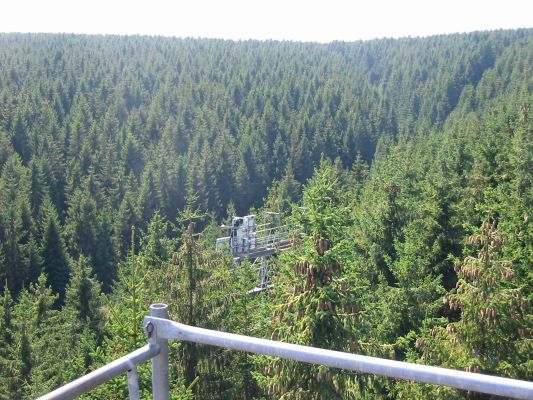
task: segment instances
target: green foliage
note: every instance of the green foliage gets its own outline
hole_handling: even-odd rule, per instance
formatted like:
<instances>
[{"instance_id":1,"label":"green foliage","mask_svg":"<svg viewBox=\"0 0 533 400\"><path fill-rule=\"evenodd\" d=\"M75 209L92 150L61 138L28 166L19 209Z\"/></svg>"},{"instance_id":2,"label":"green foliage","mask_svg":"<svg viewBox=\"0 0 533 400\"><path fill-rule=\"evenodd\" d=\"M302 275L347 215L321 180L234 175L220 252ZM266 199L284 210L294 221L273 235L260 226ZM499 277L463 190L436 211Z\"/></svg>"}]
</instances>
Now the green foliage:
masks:
<instances>
[{"instance_id":1,"label":"green foliage","mask_svg":"<svg viewBox=\"0 0 533 400\"><path fill-rule=\"evenodd\" d=\"M95 247L97 239L97 205L96 201L91 194L89 190L85 190L78 188L71 197L71 203L69 208L65 226L65 234L68 239L68 245L70 253L73 258L77 258L81 255L92 257L96 251Z\"/></svg>"},{"instance_id":2,"label":"green foliage","mask_svg":"<svg viewBox=\"0 0 533 400\"><path fill-rule=\"evenodd\" d=\"M213 254L213 243L205 244L204 234L195 234L194 229L196 224L194 220L201 214L188 206L180 217L187 225L180 238L181 245L178 251L174 251L176 243L166 237L167 223L157 214L151 221L143 249L140 256L144 261L150 277L148 283L152 301L167 303L170 307L171 318L186 324L207 328L243 332L252 325L251 318L253 300L242 297L254 284L250 276L250 269L245 266L230 270L230 261ZM181 394L185 387L200 398L237 398L250 399L257 390L251 377L252 367L247 355L239 354L225 350L185 342L171 347L171 371L172 386Z\"/></svg>"},{"instance_id":3,"label":"green foliage","mask_svg":"<svg viewBox=\"0 0 533 400\"><path fill-rule=\"evenodd\" d=\"M33 284L22 292L12 312L12 330L17 332L12 343L7 348L11 362L7 371L11 371L11 387L8 393L13 398L34 398L70 381L85 371L82 351L84 342L88 336L85 332L83 336L72 329L71 321L67 319L67 314L54 309L57 298L50 289L45 286L45 276L41 275L37 283Z\"/></svg>"},{"instance_id":4,"label":"green foliage","mask_svg":"<svg viewBox=\"0 0 533 400\"><path fill-rule=\"evenodd\" d=\"M31 259L28 245L31 241L32 232L34 228L31 216L31 208L29 197L31 188L29 172L24 166L19 156L15 154L8 159L2 169L0 177L0 241L2 245L0 249L2 253L0 257L1 264L0 269L0 279L5 282L13 294L18 294L28 273Z\"/></svg>"},{"instance_id":5,"label":"green foliage","mask_svg":"<svg viewBox=\"0 0 533 400\"><path fill-rule=\"evenodd\" d=\"M116 242L113 236L113 230L111 216L109 211L102 211L99 216L97 230L97 236L95 246L96 250L92 257L93 271L98 280L102 284L102 288L106 293L111 291L112 284L116 277L116 265L117 261L116 246Z\"/></svg>"},{"instance_id":6,"label":"green foliage","mask_svg":"<svg viewBox=\"0 0 533 400\"><path fill-rule=\"evenodd\" d=\"M265 203L265 207L269 210L287 215L291 209L293 204L297 203L300 199L301 185L296 181L291 168L289 167L285 172L280 181L273 181L268 193Z\"/></svg>"},{"instance_id":7,"label":"green foliage","mask_svg":"<svg viewBox=\"0 0 533 400\"><path fill-rule=\"evenodd\" d=\"M349 283L350 256L347 244L343 238L343 231L350 224L346 198L341 189L338 171L329 162L323 162L304 191L303 198L304 211L299 215L299 222L307 232L301 244L281 258L279 276L274 282L276 286L275 304L271 327L271 339L343 351L361 350L357 335L361 309L355 297L357 289ZM265 370L267 374L268 394L290 398L342 398L350 376L328 368L298 364L281 360L266 361Z\"/></svg>"},{"instance_id":8,"label":"green foliage","mask_svg":"<svg viewBox=\"0 0 533 400\"><path fill-rule=\"evenodd\" d=\"M15 399L19 394L20 387L22 383L19 375L20 361L17 356L16 341L17 334L14 327L13 314L14 302L7 287L4 287L4 294L0 299L0 330L1 334L0 339L0 369L2 373L0 376L0 391L2 400Z\"/></svg>"},{"instance_id":9,"label":"green foliage","mask_svg":"<svg viewBox=\"0 0 533 400\"><path fill-rule=\"evenodd\" d=\"M531 29L407 39L323 44L129 37L0 34L0 399L30 399L129 352L145 342L140 320L152 302L168 302L173 319L194 325L358 353L531 379L531 304L533 300L533 126L531 122L533 46ZM204 347L174 342L171 347L171 398L462 398L473 394ZM302 228L291 249L272 259L274 288L254 297L243 294L256 285L256 271L248 262L238 266L211 252L221 219L253 212L263 206ZM118 399L127 397L126 380L118 377L85 397ZM150 365L139 366L141 392L146 398L150 390Z\"/></svg>"},{"instance_id":10,"label":"green foliage","mask_svg":"<svg viewBox=\"0 0 533 400\"><path fill-rule=\"evenodd\" d=\"M60 305L64 303L66 292L66 288L69 281L70 270L60 229L59 221L54 206L48 201L45 206L45 212L43 220L43 242L42 246L43 270L46 276L47 283L51 288L54 293L58 295L58 304Z\"/></svg>"},{"instance_id":11,"label":"green foliage","mask_svg":"<svg viewBox=\"0 0 533 400\"><path fill-rule=\"evenodd\" d=\"M103 335L103 327L104 317L102 313L103 301L101 293L101 286L97 280L93 277L90 265L87 258L81 256L74 265L69 285L66 291L66 296L65 313L71 313L72 323L79 325L74 331L85 336L88 332L83 332L86 328L90 330L91 335L101 342ZM91 363L87 363L87 367Z\"/></svg>"},{"instance_id":12,"label":"green foliage","mask_svg":"<svg viewBox=\"0 0 533 400\"><path fill-rule=\"evenodd\" d=\"M520 287L511 261L501 259L502 249L508 244L498 231L496 221L490 218L483 223L480 229L469 237L468 241L474 255L469 255L462 261L457 259L455 269L458 274L457 288L443 298L445 306L452 312L460 313L460 318L443 326L434 326L430 329L425 330L424 335L416 340L415 346L420 354L419 361L449 368L463 369L470 372L478 372L531 380L531 360L533 349L530 338L532 334L531 328L532 316L529 310L529 303ZM428 389L425 395L443 397L439 389ZM400 391L408 394L410 390L408 385L399 384L409 389Z\"/></svg>"}]
</instances>

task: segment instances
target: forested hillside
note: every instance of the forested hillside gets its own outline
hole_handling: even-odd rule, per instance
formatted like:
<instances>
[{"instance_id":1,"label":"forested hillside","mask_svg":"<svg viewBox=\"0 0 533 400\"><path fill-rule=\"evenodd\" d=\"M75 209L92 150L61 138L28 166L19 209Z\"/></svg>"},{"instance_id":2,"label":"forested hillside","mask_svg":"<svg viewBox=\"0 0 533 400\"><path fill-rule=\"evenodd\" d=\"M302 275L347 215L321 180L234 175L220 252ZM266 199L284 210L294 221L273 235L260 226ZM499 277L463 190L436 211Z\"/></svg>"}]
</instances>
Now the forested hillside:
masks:
<instances>
[{"instance_id":1,"label":"forested hillside","mask_svg":"<svg viewBox=\"0 0 533 400\"><path fill-rule=\"evenodd\" d=\"M34 398L145 343L140 320L151 302L168 302L173 319L194 325L327 348L524 379L533 380L533 223L533 125L530 117L533 97L533 29L438 36L425 38L325 44L107 36L0 34L0 399ZM177 343L171 348L173 398L324 398L484 398L476 394ZM218 224L230 216L265 210L279 211L302 230L296 245L275 260L274 289L255 297L241 295L254 285L256 272L243 264L236 273L229 259L213 253ZM125 379L117 379L86 397L112 399L127 398ZM149 366L138 370L144 395L150 390Z\"/></svg>"}]
</instances>

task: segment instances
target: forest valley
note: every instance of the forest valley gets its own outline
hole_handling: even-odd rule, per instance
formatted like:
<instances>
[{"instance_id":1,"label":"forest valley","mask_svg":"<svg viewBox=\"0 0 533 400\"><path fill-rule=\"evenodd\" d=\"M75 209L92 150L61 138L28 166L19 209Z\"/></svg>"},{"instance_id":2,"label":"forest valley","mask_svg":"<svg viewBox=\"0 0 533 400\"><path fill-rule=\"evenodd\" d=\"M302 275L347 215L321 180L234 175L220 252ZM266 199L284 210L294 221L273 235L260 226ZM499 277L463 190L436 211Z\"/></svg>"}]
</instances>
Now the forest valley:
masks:
<instances>
[{"instance_id":1,"label":"forest valley","mask_svg":"<svg viewBox=\"0 0 533 400\"><path fill-rule=\"evenodd\" d=\"M533 29L525 29L329 44L53 34L0 34L0 399L33 399L146 343L141 321L151 303L169 303L171 319L190 325L342 351L533 381L533 174ZM171 399L438 399L490 398L479 394L355 373L187 343L171 342ZM248 262L233 268L231 259L214 252L220 224L229 222L234 215L256 214L259 219L265 210L282 213L283 220L302 228L293 247L272 259L273 288L251 297L245 293L257 283L257 272ZM122 376L88 394L85 399L126 399L127 383ZM150 398L150 364L138 368L142 397Z\"/></svg>"}]
</instances>

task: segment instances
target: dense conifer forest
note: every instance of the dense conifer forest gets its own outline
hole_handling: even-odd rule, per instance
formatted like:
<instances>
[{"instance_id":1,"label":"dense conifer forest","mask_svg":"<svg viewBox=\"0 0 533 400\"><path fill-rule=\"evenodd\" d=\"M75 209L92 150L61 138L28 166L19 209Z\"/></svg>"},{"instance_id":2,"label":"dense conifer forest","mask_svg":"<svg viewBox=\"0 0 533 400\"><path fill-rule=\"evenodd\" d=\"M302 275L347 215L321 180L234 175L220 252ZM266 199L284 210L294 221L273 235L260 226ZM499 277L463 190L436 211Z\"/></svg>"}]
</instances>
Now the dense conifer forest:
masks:
<instances>
[{"instance_id":1,"label":"dense conifer forest","mask_svg":"<svg viewBox=\"0 0 533 400\"><path fill-rule=\"evenodd\" d=\"M533 121L533 30L528 29L330 44L54 34L0 34L0 399L28 399L37 397L146 343L141 321L151 303L168 302L173 320L198 326L319 347L533 381ZM490 398L478 394L176 342L171 345L171 399L360 399ZM247 262L235 268L230 258L213 252L219 225L234 216L266 211L280 212L285 220L302 228L294 246L273 259L273 288L256 296L244 295L257 282L257 273ZM127 399L127 383L122 376L83 397L89 399ZM150 366L139 367L142 398L150 398Z\"/></svg>"}]
</instances>

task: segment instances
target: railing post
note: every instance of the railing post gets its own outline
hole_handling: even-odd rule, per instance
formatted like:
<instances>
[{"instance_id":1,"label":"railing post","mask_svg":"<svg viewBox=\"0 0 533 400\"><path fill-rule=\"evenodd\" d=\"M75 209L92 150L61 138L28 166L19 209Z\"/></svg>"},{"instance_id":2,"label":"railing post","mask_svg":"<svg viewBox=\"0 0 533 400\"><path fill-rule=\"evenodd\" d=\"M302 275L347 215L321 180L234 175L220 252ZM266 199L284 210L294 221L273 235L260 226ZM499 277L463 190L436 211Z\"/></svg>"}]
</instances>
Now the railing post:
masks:
<instances>
[{"instance_id":1,"label":"railing post","mask_svg":"<svg viewBox=\"0 0 533 400\"><path fill-rule=\"evenodd\" d=\"M153 400L169 400L169 377L168 340L160 338L156 328L152 327L153 331L150 340L158 344L160 348L160 354L152 359L152 382ZM158 318L167 319L169 318L168 309L168 305L164 304L152 304L150 307L150 316Z\"/></svg>"},{"instance_id":2,"label":"railing post","mask_svg":"<svg viewBox=\"0 0 533 400\"><path fill-rule=\"evenodd\" d=\"M139 400L140 398L139 393L139 389L137 369L135 365L133 363L130 368L127 372L127 380L128 386L129 400Z\"/></svg>"}]
</instances>

